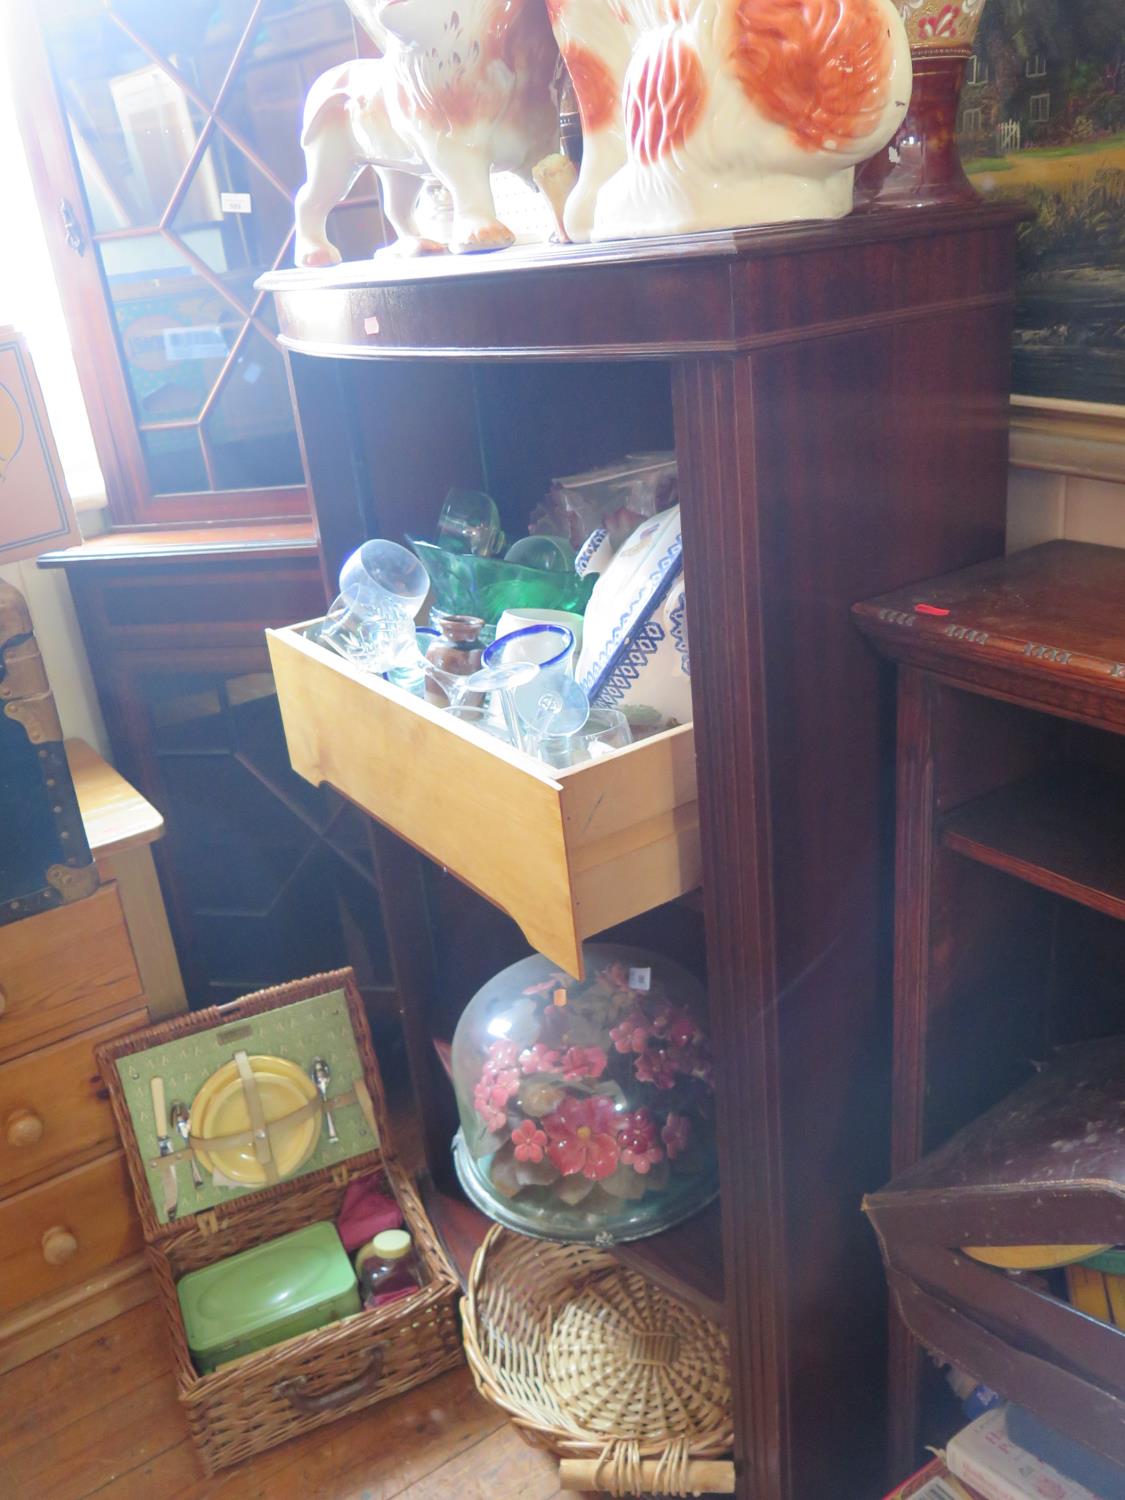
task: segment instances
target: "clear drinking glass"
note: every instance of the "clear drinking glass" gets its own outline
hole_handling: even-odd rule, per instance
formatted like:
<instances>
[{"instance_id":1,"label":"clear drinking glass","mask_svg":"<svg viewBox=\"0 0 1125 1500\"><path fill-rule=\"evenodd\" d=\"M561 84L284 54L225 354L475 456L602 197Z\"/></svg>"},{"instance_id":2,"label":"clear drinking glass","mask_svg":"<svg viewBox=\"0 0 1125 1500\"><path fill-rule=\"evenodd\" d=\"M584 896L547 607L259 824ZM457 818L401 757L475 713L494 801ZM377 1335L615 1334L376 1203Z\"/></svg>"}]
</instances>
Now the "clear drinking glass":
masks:
<instances>
[{"instance_id":1,"label":"clear drinking glass","mask_svg":"<svg viewBox=\"0 0 1125 1500\"><path fill-rule=\"evenodd\" d=\"M506 551L505 560L510 563L549 572L570 573L574 572L575 550L565 538L548 535L531 535L518 540Z\"/></svg>"},{"instance_id":2,"label":"clear drinking glass","mask_svg":"<svg viewBox=\"0 0 1125 1500\"><path fill-rule=\"evenodd\" d=\"M481 492L451 489L448 493L439 517L437 529L437 546L448 552L486 557L493 556L502 549L505 540L497 507L491 497Z\"/></svg>"},{"instance_id":3,"label":"clear drinking glass","mask_svg":"<svg viewBox=\"0 0 1125 1500\"><path fill-rule=\"evenodd\" d=\"M534 755L540 738L544 733L570 734L581 728L589 711L589 699L573 679L574 635L569 627L551 623L536 623L495 640L484 652L483 664L486 669L495 669L515 663L535 664L538 670L534 678L512 689L511 698L519 718L521 748Z\"/></svg>"},{"instance_id":4,"label":"clear drinking glass","mask_svg":"<svg viewBox=\"0 0 1125 1500\"><path fill-rule=\"evenodd\" d=\"M575 640L573 631L567 626L555 623L538 622L514 631L493 641L484 651L483 666L490 667L510 664L517 661L534 663L543 672L572 672Z\"/></svg>"},{"instance_id":5,"label":"clear drinking glass","mask_svg":"<svg viewBox=\"0 0 1125 1500\"><path fill-rule=\"evenodd\" d=\"M381 673L397 665L414 647L414 619L429 591L429 578L419 559L406 548L386 539L373 539L362 544L345 562L340 573L340 594L331 606L317 638L365 668Z\"/></svg>"}]
</instances>

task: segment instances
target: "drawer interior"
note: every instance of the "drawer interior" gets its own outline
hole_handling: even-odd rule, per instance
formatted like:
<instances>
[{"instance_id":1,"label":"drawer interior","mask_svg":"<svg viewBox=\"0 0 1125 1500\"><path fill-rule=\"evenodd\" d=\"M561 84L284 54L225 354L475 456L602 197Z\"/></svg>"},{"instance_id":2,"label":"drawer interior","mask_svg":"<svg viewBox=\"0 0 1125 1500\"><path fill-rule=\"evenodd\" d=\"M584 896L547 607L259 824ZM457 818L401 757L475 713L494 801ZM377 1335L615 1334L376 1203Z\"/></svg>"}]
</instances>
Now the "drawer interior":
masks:
<instances>
[{"instance_id":1,"label":"drawer interior","mask_svg":"<svg viewBox=\"0 0 1125 1500\"><path fill-rule=\"evenodd\" d=\"M701 879L693 726L678 726L600 759L558 772L327 651L307 637L313 623L267 633L293 769L314 784L329 784L513 917L531 945L577 977L582 973L581 940L695 888Z\"/></svg>"}]
</instances>

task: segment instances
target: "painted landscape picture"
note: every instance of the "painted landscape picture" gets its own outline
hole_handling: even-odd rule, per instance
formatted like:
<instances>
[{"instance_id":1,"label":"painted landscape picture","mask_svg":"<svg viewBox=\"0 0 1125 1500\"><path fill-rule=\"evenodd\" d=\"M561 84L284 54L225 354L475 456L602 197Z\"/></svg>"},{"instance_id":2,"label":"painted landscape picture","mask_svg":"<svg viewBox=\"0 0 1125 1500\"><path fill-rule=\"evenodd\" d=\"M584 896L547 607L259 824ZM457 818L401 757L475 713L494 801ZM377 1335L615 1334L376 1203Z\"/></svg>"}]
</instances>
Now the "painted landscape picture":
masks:
<instances>
[{"instance_id":1,"label":"painted landscape picture","mask_svg":"<svg viewBox=\"0 0 1125 1500\"><path fill-rule=\"evenodd\" d=\"M1020 197L1036 210L1036 221L1023 227L1013 387L1017 393L1125 405L1125 0L987 0L961 97L958 131L962 158L975 186L984 194Z\"/></svg>"}]
</instances>

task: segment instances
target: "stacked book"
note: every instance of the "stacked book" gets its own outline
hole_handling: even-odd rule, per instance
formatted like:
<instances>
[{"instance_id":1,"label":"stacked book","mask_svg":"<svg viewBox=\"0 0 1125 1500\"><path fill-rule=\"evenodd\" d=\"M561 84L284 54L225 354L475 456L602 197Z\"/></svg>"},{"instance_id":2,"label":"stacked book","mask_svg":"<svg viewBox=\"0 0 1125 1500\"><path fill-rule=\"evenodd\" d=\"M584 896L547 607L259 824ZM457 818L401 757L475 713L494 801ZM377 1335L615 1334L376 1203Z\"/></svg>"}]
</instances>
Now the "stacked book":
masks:
<instances>
[{"instance_id":1,"label":"stacked book","mask_svg":"<svg viewBox=\"0 0 1125 1500\"><path fill-rule=\"evenodd\" d=\"M1125 1500L1125 1473L1098 1466L1106 1477L1098 1493L1066 1475L1013 1440L1008 1431L1008 1408L1000 1407L990 1410L956 1435L948 1444L944 1453L894 1491L886 1500Z\"/></svg>"}]
</instances>

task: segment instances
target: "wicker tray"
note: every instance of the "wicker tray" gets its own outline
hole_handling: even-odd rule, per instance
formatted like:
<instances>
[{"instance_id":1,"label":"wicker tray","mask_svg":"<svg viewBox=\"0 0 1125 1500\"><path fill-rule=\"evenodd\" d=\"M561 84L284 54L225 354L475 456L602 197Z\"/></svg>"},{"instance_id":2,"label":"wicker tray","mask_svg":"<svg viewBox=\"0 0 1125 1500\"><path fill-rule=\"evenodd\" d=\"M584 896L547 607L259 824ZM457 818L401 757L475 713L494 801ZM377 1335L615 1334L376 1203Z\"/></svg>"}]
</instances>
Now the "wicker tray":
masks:
<instances>
[{"instance_id":1,"label":"wicker tray","mask_svg":"<svg viewBox=\"0 0 1125 1500\"><path fill-rule=\"evenodd\" d=\"M494 1226L476 1253L462 1310L466 1354L480 1393L510 1416L528 1441L559 1455L562 1488L625 1494L734 1493L734 1465L726 1459L733 1442L726 1336L719 1327L599 1249L529 1239Z\"/></svg>"},{"instance_id":2,"label":"wicker tray","mask_svg":"<svg viewBox=\"0 0 1125 1500\"><path fill-rule=\"evenodd\" d=\"M147 1241L146 1249L172 1346L178 1396L206 1472L210 1474L297 1435L409 1389L462 1362L456 1315L457 1281L413 1186L389 1145L382 1083L353 972L345 969L257 993L228 1005L186 1015L103 1045L96 1054L122 1137ZM333 991L344 991L379 1133L381 1148L166 1224L159 1224L116 1064L121 1057ZM313 1222L334 1219L350 1180L377 1172L397 1199L414 1242L425 1283L411 1296L262 1350L200 1376L191 1360L176 1290L180 1276Z\"/></svg>"}]
</instances>

